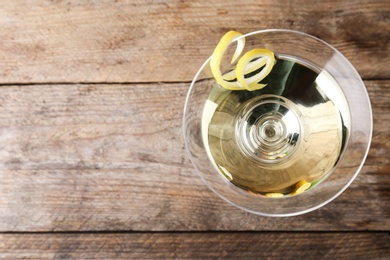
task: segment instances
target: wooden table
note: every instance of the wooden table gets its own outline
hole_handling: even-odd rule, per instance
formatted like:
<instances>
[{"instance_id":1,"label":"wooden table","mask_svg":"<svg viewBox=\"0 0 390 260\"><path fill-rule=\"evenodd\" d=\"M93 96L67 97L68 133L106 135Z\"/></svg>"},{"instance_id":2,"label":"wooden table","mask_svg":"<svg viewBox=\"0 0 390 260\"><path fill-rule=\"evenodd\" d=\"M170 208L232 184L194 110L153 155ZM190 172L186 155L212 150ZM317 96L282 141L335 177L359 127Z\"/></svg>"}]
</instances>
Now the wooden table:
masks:
<instances>
[{"instance_id":1,"label":"wooden table","mask_svg":"<svg viewBox=\"0 0 390 260\"><path fill-rule=\"evenodd\" d=\"M33 1L1 1L0 9L0 258L58 258L62 259L101 258L121 259L136 258L208 258L217 257L262 259L268 257L292 259L387 259L390 255L390 43L390 2L377 0L338 1L332 0L197 1L159 0L109 1ZM365 166L351 186L336 200L317 211L296 217L276 218L257 216L232 207L209 190L195 172L185 151L181 129L182 111L189 84L199 67L210 54L221 36L231 28L243 33L266 28L282 28L298 30L314 35L333 45L347 57L362 76L371 99L374 116L374 130L372 144Z\"/></svg>"}]
</instances>

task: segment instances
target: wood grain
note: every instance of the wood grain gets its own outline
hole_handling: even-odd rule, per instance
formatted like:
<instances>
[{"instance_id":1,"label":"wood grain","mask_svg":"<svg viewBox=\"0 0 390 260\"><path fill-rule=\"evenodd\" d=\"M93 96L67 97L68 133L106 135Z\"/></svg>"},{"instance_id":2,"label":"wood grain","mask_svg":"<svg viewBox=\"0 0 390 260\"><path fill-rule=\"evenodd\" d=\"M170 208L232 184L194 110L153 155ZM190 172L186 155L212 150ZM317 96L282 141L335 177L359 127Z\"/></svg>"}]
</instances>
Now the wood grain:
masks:
<instances>
[{"instance_id":1,"label":"wood grain","mask_svg":"<svg viewBox=\"0 0 390 260\"><path fill-rule=\"evenodd\" d=\"M274 0L215 1L143 0L96 1L62 0L28 1L2 1L0 11L0 259L82 259L91 258L114 259L208 258L283 259L387 259L390 254L389 236L390 220L390 80L389 40L390 2L386 0L296 0L292 1ZM374 129L372 145L364 167L352 185L337 199L319 210L301 216L286 218L267 218L244 212L229 205L210 191L196 174L185 151L181 130L182 111L189 82L225 32L232 29L245 33L268 28L282 28L302 31L316 36L333 45L349 59L364 79L371 98L374 116Z\"/></svg>"},{"instance_id":2,"label":"wood grain","mask_svg":"<svg viewBox=\"0 0 390 260\"><path fill-rule=\"evenodd\" d=\"M390 51L389 36L390 3L386 0L359 0L349 1L319 0L307 2L302 0L286 2L282 0L251 1L195 1L187 2L171 0L123 1L40 1L34 0L27 3L23 1L4 1L0 11L0 83L108 82L175 82L191 80L199 67L211 53L219 39L226 31L234 29L244 33L269 28L281 28L299 30L316 36L335 46L351 61L363 78L390 78L388 55Z\"/></svg>"},{"instance_id":3,"label":"wood grain","mask_svg":"<svg viewBox=\"0 0 390 260\"><path fill-rule=\"evenodd\" d=\"M260 233L255 232L249 233L234 232L224 233L204 233L100 233L74 234L70 233L22 234L0 234L0 258L5 259L61 259L192 259L219 259L223 258L234 259L299 259L303 258L318 259L386 259L390 254L390 241L388 233L295 233L274 233L270 232Z\"/></svg>"},{"instance_id":4,"label":"wood grain","mask_svg":"<svg viewBox=\"0 0 390 260\"><path fill-rule=\"evenodd\" d=\"M346 192L330 204L314 212L301 216L289 218L270 218L253 215L234 208L209 191L196 174L186 154L181 133L182 110L188 85L184 83L113 84L1 86L0 92L0 231L68 231L141 230L145 231L186 230L351 230L390 230L390 161L388 156L390 149L390 105L389 100L390 80L365 81L372 100L374 115L374 133L372 146L366 163L358 177Z\"/></svg>"}]
</instances>

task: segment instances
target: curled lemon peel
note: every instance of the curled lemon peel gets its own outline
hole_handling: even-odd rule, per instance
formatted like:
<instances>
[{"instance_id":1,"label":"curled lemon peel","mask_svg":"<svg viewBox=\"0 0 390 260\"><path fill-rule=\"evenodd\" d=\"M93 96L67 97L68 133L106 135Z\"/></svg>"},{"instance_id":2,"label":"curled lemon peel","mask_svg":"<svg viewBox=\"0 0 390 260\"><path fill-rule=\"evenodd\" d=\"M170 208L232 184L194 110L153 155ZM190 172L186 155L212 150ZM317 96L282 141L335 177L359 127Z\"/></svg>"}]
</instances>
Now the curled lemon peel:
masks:
<instances>
[{"instance_id":1,"label":"curled lemon peel","mask_svg":"<svg viewBox=\"0 0 390 260\"><path fill-rule=\"evenodd\" d=\"M302 180L298 182L295 186L296 188L295 193L298 194L299 194L307 190L311 185L311 183L309 182L304 181L306 180Z\"/></svg>"},{"instance_id":2,"label":"curled lemon peel","mask_svg":"<svg viewBox=\"0 0 390 260\"><path fill-rule=\"evenodd\" d=\"M242 57L238 62L236 69L236 73L238 82L246 89L250 91L257 90L262 88L266 86L266 84L260 84L258 83L266 77L271 71L275 62L273 53L271 51L264 49L254 49L245 53ZM250 77L246 78L244 75L259 69L264 66L264 68L259 72ZM248 70L248 66L255 58L257 62L253 62L252 66Z\"/></svg>"},{"instance_id":3,"label":"curled lemon peel","mask_svg":"<svg viewBox=\"0 0 390 260\"><path fill-rule=\"evenodd\" d=\"M266 193L265 195L266 197L275 198L283 197L285 195L281 193Z\"/></svg>"},{"instance_id":4,"label":"curled lemon peel","mask_svg":"<svg viewBox=\"0 0 390 260\"><path fill-rule=\"evenodd\" d=\"M229 90L238 90L243 88L235 82L229 82L224 79L221 72L220 67L221 61L224 54L232 42L237 41L237 46L232 58L231 63L234 63L240 55L243 50L245 43L245 38L239 38L243 35L241 33L234 31L230 31L224 35L219 42L214 51L211 57L210 64L211 69L212 73L218 84L225 88Z\"/></svg>"},{"instance_id":5,"label":"curled lemon peel","mask_svg":"<svg viewBox=\"0 0 390 260\"><path fill-rule=\"evenodd\" d=\"M270 51L265 49L253 49L244 54L239 60L235 68L222 75L220 68L222 58L228 48L233 42L237 41L237 46L231 61L232 65L236 61L243 51L245 44L245 39L241 33L234 31L230 31L221 38L212 55L210 61L210 66L212 74L219 85L224 88L230 90L246 90L251 91L261 89L267 85L258 83L265 78L271 71L275 62L274 54ZM259 72L247 78L245 76L260 69L262 68Z\"/></svg>"}]
</instances>

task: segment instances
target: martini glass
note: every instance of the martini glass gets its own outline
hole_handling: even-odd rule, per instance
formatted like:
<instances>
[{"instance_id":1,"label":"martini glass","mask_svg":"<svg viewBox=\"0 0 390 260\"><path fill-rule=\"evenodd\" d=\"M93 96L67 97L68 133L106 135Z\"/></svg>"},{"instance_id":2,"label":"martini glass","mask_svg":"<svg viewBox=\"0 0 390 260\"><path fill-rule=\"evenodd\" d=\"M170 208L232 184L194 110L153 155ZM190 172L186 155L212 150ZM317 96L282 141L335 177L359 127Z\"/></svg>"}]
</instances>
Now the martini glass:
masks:
<instances>
[{"instance_id":1,"label":"martini glass","mask_svg":"<svg viewBox=\"0 0 390 260\"><path fill-rule=\"evenodd\" d=\"M210 189L227 202L244 210L255 214L278 217L298 215L318 209L336 198L351 184L361 169L367 156L372 135L372 112L369 97L360 76L348 60L332 46L317 38L304 33L290 30L272 29L253 32L242 36L246 41L244 52L256 48L268 49L275 54L275 64L271 72L262 82L266 87L254 91L225 89L213 78L208 58L196 74L190 86L184 107L183 126L185 145L191 161L197 172ZM236 63L229 63L235 48L229 48L225 54L220 67L223 74L235 70Z\"/></svg>"}]
</instances>

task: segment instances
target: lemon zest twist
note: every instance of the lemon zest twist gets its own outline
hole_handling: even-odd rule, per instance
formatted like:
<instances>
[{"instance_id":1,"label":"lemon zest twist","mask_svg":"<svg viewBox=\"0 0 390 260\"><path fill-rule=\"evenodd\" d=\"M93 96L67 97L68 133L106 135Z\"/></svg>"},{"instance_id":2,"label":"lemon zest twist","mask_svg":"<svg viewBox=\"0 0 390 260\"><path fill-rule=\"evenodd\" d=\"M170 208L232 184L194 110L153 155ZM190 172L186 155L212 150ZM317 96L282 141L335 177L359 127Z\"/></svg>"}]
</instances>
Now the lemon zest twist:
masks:
<instances>
[{"instance_id":1,"label":"lemon zest twist","mask_svg":"<svg viewBox=\"0 0 390 260\"><path fill-rule=\"evenodd\" d=\"M230 82L223 78L220 68L221 61L224 54L232 42L237 40L237 46L232 58L231 63L234 63L240 55L244 48L245 44L245 38L239 38L243 35L235 31L230 31L224 35L219 42L214 51L211 57L210 64L211 71L218 84L226 89L231 90L239 90L243 88L236 83L238 82Z\"/></svg>"},{"instance_id":2,"label":"lemon zest twist","mask_svg":"<svg viewBox=\"0 0 390 260\"><path fill-rule=\"evenodd\" d=\"M231 63L232 64L236 61L243 51L245 44L245 39L241 33L234 31L230 31L221 38L212 55L210 61L210 66L213 76L219 85L224 88L230 90L243 90L254 91L263 88L267 85L258 83L265 78L271 71L275 62L274 54L270 50L264 49L253 49L247 52L239 59L235 68L222 75L220 68L222 58L228 48L233 42L237 42L237 46L232 58ZM260 69L263 68L259 72L249 76L248 75Z\"/></svg>"}]
</instances>

